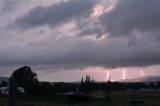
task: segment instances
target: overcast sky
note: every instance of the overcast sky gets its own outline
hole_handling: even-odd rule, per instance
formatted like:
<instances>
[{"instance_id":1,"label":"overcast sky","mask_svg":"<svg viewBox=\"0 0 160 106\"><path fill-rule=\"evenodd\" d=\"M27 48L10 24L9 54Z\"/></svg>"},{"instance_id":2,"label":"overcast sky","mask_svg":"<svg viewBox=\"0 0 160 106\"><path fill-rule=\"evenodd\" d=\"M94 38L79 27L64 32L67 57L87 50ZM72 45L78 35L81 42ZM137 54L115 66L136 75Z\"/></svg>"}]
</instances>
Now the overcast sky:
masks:
<instances>
[{"instance_id":1,"label":"overcast sky","mask_svg":"<svg viewBox=\"0 0 160 106\"><path fill-rule=\"evenodd\" d=\"M13 71L18 68L25 65L30 66L37 73L40 80L51 81L75 81L80 80L82 76L89 75L93 76L97 80L106 80L109 73L114 81L127 78L131 78L148 75L160 75L160 0L83 0L1 0L0 3L0 76L10 76Z\"/></svg>"}]
</instances>

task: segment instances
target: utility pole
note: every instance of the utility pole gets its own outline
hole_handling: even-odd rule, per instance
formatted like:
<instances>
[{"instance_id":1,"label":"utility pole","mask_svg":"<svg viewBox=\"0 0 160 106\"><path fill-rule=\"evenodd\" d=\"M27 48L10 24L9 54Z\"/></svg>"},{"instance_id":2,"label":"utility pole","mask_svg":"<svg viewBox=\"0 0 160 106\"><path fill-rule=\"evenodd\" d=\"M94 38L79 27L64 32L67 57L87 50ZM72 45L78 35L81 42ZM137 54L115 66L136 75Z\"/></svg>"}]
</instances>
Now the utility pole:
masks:
<instances>
[{"instance_id":1,"label":"utility pole","mask_svg":"<svg viewBox=\"0 0 160 106\"><path fill-rule=\"evenodd\" d=\"M105 101L106 101L110 102L111 98L111 93L112 89L111 86L111 77L110 75L106 85L105 92Z\"/></svg>"},{"instance_id":2,"label":"utility pole","mask_svg":"<svg viewBox=\"0 0 160 106\"><path fill-rule=\"evenodd\" d=\"M16 106L16 99L17 89L17 85L16 80L12 77L10 77L9 82L9 106Z\"/></svg>"}]
</instances>

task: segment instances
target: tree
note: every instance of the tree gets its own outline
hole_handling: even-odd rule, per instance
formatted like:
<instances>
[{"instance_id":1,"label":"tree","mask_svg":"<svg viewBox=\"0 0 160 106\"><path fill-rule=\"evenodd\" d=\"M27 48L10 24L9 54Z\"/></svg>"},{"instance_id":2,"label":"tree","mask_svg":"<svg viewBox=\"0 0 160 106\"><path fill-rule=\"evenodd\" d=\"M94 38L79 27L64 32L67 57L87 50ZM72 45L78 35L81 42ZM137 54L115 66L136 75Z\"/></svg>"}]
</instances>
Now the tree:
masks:
<instances>
[{"instance_id":1,"label":"tree","mask_svg":"<svg viewBox=\"0 0 160 106\"><path fill-rule=\"evenodd\" d=\"M17 83L21 85L22 84L25 82L32 81L30 82L34 81L38 81L37 74L32 71L30 67L26 66L24 66L18 69L13 72L12 76L17 82Z\"/></svg>"},{"instance_id":2,"label":"tree","mask_svg":"<svg viewBox=\"0 0 160 106\"><path fill-rule=\"evenodd\" d=\"M84 82L83 80L83 76L82 78L80 86L80 91L84 92L89 95L92 93L92 97L93 95L93 79L91 80L90 76L86 75L86 78Z\"/></svg>"},{"instance_id":3,"label":"tree","mask_svg":"<svg viewBox=\"0 0 160 106\"><path fill-rule=\"evenodd\" d=\"M35 94L36 93L36 89L37 89L39 84L37 76L37 74L33 72L29 66L25 66L21 67L19 69L15 70L11 76L16 81L17 85L22 87L26 90L26 94L27 93Z\"/></svg>"}]
</instances>

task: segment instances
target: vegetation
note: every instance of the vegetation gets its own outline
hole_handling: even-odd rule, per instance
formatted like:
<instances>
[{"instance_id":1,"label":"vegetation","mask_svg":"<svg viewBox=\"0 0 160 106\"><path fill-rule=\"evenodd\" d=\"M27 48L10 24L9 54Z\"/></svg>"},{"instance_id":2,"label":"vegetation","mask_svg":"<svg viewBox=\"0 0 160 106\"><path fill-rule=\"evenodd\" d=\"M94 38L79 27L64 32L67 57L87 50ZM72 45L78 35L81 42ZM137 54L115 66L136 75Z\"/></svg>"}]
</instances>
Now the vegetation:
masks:
<instances>
[{"instance_id":1,"label":"vegetation","mask_svg":"<svg viewBox=\"0 0 160 106\"><path fill-rule=\"evenodd\" d=\"M25 89L27 95L47 96L58 94L61 94L65 92L71 92L69 91L76 92L77 90L83 92L84 92L87 94L91 94L96 91L102 90L106 90L106 82L103 82L99 83L92 81L94 80L89 77L91 76L86 76L86 77L84 80L83 77L80 83L73 83L55 82L44 82L38 81L38 78L36 73L32 71L32 70L29 66L25 66L20 68L16 70L15 70L11 76L12 77L16 80L17 84ZM130 89L137 90L142 88L155 89L159 89L160 87L160 82L156 82L156 85L154 82L146 83L127 83L111 82L111 87L112 91L124 91L128 89ZM4 82L2 83L1 83L0 87L2 86L6 86L6 83Z\"/></svg>"},{"instance_id":2,"label":"vegetation","mask_svg":"<svg viewBox=\"0 0 160 106\"><path fill-rule=\"evenodd\" d=\"M17 102L17 106L83 106L81 105L86 106L160 106L160 93L156 93L152 92L153 93L139 92L115 92L112 94L112 98L111 102L97 101L91 101L88 103L67 103L51 101L42 101L44 100L40 101L19 101ZM8 99L3 97L4 98L0 97L0 106L8 106ZM136 102L134 103L133 101L141 101L143 102L136 103Z\"/></svg>"},{"instance_id":3,"label":"vegetation","mask_svg":"<svg viewBox=\"0 0 160 106\"><path fill-rule=\"evenodd\" d=\"M12 77L16 80L19 85L23 85L25 81L26 82L30 82L29 81L31 82L38 81L37 74L33 72L29 66L24 66L20 68L16 70L15 70L11 76Z\"/></svg>"},{"instance_id":4,"label":"vegetation","mask_svg":"<svg viewBox=\"0 0 160 106\"><path fill-rule=\"evenodd\" d=\"M26 66L24 66L14 71L10 78L14 78L17 84L17 86L23 87L25 90L25 95L21 95L17 97L18 103L17 101L17 106L64 106L68 105L69 106L74 103L75 106L85 105L86 106L105 106L103 105L112 106L132 106L134 105L139 106L137 105L144 106L148 106L155 105L159 106L160 104L159 99L160 101L160 93L158 92L148 92L137 91L140 89L153 89L155 90L160 89L160 82L139 83L131 83L107 82L103 82L99 83L92 81L94 80L89 77L91 76L86 76L85 81L82 77L82 79L80 83L74 83L54 82L42 82L38 80L37 74L32 71L30 67ZM71 101L67 102L65 100L63 97L65 92L80 92L84 93L88 95L88 97L90 96L89 102L87 102L81 101L76 103ZM8 99L3 97L0 97L0 106L4 106L8 105ZM107 92L111 92L112 90L111 101L104 101L106 100L102 97L106 97ZM7 86L7 82L1 82L0 87L2 87ZM96 97L101 97L97 99Z\"/></svg>"},{"instance_id":5,"label":"vegetation","mask_svg":"<svg viewBox=\"0 0 160 106\"><path fill-rule=\"evenodd\" d=\"M19 86L20 86L24 88L26 92L26 93L31 94L36 94L37 92L38 84L39 84L37 76L37 74L32 71L30 67L26 66L20 68L16 70L15 70L11 76L11 78L13 78L16 82L18 87Z\"/></svg>"}]
</instances>

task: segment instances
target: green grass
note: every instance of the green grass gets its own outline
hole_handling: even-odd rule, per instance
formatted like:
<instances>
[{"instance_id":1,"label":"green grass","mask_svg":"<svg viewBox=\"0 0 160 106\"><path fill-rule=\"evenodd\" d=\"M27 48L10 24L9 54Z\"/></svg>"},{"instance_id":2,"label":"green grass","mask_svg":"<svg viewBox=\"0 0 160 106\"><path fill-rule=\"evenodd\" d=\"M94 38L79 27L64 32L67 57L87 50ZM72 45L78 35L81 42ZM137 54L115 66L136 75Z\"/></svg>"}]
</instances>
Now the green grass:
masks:
<instances>
[{"instance_id":1,"label":"green grass","mask_svg":"<svg viewBox=\"0 0 160 106\"><path fill-rule=\"evenodd\" d=\"M151 93L135 92L117 92L112 94L112 99L110 103L109 103L102 101L94 101L87 103L73 103L75 104L68 103L64 104L64 103L45 102L38 102L34 101L36 102L31 101L33 102L27 101L19 101L17 102L17 106L160 106L160 93ZM1 97L0 100L0 106L8 106L8 99L4 98ZM133 100L143 101L143 104L133 104L132 101Z\"/></svg>"}]
</instances>

